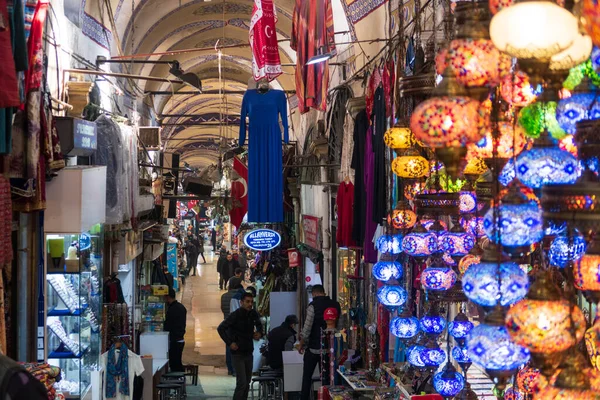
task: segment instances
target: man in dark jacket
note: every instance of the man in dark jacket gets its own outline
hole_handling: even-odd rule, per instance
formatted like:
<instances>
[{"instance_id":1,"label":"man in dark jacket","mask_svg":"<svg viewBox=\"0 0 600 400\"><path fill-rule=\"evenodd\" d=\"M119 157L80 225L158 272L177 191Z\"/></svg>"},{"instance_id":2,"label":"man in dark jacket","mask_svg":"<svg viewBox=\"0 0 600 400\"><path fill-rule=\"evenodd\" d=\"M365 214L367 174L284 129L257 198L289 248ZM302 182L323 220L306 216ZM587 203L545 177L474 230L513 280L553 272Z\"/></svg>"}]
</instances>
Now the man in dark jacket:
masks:
<instances>
[{"instance_id":1,"label":"man in dark jacket","mask_svg":"<svg viewBox=\"0 0 600 400\"><path fill-rule=\"evenodd\" d=\"M228 318L232 310L231 306L232 300L236 297L240 297L245 292L242 287L241 282L229 284L229 290L221 296L221 309L224 316L224 320ZM233 363L232 362L230 346L226 346L226 364L228 371L228 375L234 375Z\"/></svg>"},{"instance_id":2,"label":"man in dark jacket","mask_svg":"<svg viewBox=\"0 0 600 400\"><path fill-rule=\"evenodd\" d=\"M217 264L217 271L219 274L219 286L221 290L226 289L227 282L229 282L224 279L225 276L224 267L227 261L226 257L226 253L225 255L221 254L218 259Z\"/></svg>"},{"instance_id":3,"label":"man in dark jacket","mask_svg":"<svg viewBox=\"0 0 600 400\"><path fill-rule=\"evenodd\" d=\"M166 283L170 290L174 288L174 278L173 276L169 271L168 267L165 263L163 266L163 270L164 276Z\"/></svg>"},{"instance_id":4,"label":"man in dark jacket","mask_svg":"<svg viewBox=\"0 0 600 400\"><path fill-rule=\"evenodd\" d=\"M326 329L326 324L324 318L324 314L325 310L331 307L336 309L338 313L337 316L341 315L341 308L338 302L329 298L325 293L323 285L316 285L312 287L312 294L313 300L309 305L301 334L300 347L304 352L304 360L301 399L306 400L310 399L310 393L312 385L312 376L317 365L320 367L321 355L322 350L321 329ZM324 385L329 383L324 381Z\"/></svg>"},{"instance_id":5,"label":"man in dark jacket","mask_svg":"<svg viewBox=\"0 0 600 400\"><path fill-rule=\"evenodd\" d=\"M221 269L221 274L224 280L224 289L226 288L225 286L229 283L229 279L234 276L235 270L239 268L239 263L233 259L233 255L231 253L227 253L226 258L223 262Z\"/></svg>"},{"instance_id":6,"label":"man in dark jacket","mask_svg":"<svg viewBox=\"0 0 600 400\"><path fill-rule=\"evenodd\" d=\"M166 301L168 305L166 317L164 324L164 331L169 332L169 369L173 372L184 372L182 361L182 357L183 349L185 344L184 337L186 330L186 317L187 311L185 307L175 299L175 291L171 288L169 288L169 293L166 297Z\"/></svg>"},{"instance_id":7,"label":"man in dark jacket","mask_svg":"<svg viewBox=\"0 0 600 400\"><path fill-rule=\"evenodd\" d=\"M295 328L298 321L297 315L288 315L283 323L279 326L271 330L268 335L268 347L267 364L273 369L283 369L282 351L292 351L296 340L296 332Z\"/></svg>"},{"instance_id":8,"label":"man in dark jacket","mask_svg":"<svg viewBox=\"0 0 600 400\"><path fill-rule=\"evenodd\" d=\"M252 377L253 363L254 340L259 340L263 335L262 325L258 314L253 308L253 296L249 293L245 293L241 299L241 307L229 315L218 327L218 333L225 343L231 349L233 364L236 375L236 386L233 398L235 400L246 400L248 397L249 389Z\"/></svg>"}]
</instances>

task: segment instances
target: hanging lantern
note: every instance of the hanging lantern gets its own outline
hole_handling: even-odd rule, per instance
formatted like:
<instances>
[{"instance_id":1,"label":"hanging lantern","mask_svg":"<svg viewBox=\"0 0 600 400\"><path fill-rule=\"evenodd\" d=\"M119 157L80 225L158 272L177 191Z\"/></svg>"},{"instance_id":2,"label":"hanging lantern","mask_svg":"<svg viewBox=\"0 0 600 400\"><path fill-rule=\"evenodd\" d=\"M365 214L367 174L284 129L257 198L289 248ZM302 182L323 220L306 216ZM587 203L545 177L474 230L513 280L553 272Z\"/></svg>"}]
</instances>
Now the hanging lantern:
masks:
<instances>
[{"instance_id":1,"label":"hanging lantern","mask_svg":"<svg viewBox=\"0 0 600 400\"><path fill-rule=\"evenodd\" d=\"M477 206L477 202L476 195L474 191L466 191L462 190L459 194L459 199L460 203L459 206L459 210L461 214L467 214L475 212Z\"/></svg>"},{"instance_id":2,"label":"hanging lantern","mask_svg":"<svg viewBox=\"0 0 600 400\"><path fill-rule=\"evenodd\" d=\"M419 321L419 326L421 330L428 335L437 336L443 332L446 326L446 319L438 315L424 315Z\"/></svg>"},{"instance_id":3,"label":"hanging lantern","mask_svg":"<svg viewBox=\"0 0 600 400\"><path fill-rule=\"evenodd\" d=\"M504 77L500 89L502 98L508 103L517 107L524 107L534 102L537 96L530 82L529 77L525 72L518 70L514 74L510 74Z\"/></svg>"},{"instance_id":4,"label":"hanging lantern","mask_svg":"<svg viewBox=\"0 0 600 400\"><path fill-rule=\"evenodd\" d=\"M523 128L525 135L529 138L537 139L549 133L552 138L560 140L568 134L561 127L557 119L557 111L558 104L553 101L548 101L544 102L540 101L532 104L520 110L518 117L518 124Z\"/></svg>"},{"instance_id":5,"label":"hanging lantern","mask_svg":"<svg viewBox=\"0 0 600 400\"><path fill-rule=\"evenodd\" d=\"M473 302L484 307L490 308L495 306L499 303L503 307L509 306L516 303L524 298L529 287L529 280L527 275L516 263L508 262L502 262L499 266L494 262L483 262L470 266L463 275L462 282L463 290L466 296ZM498 275L500 275L500 291L498 287Z\"/></svg>"},{"instance_id":6,"label":"hanging lantern","mask_svg":"<svg viewBox=\"0 0 600 400\"><path fill-rule=\"evenodd\" d=\"M460 364L469 364L470 367L471 362L472 362L468 354L467 348L456 346L454 346L451 352L452 356L455 360L460 365L463 370L466 369Z\"/></svg>"},{"instance_id":7,"label":"hanging lantern","mask_svg":"<svg viewBox=\"0 0 600 400\"><path fill-rule=\"evenodd\" d=\"M532 393L536 385L537 380L540 375L540 371L531 367L527 366L518 371L517 377L517 386L523 393L530 394Z\"/></svg>"},{"instance_id":8,"label":"hanging lantern","mask_svg":"<svg viewBox=\"0 0 600 400\"><path fill-rule=\"evenodd\" d=\"M577 86L570 97L559 100L556 112L556 118L561 128L568 134L575 134L577 130L576 125L579 121L600 119L600 102L598 102L598 97L599 93L596 87L591 84L588 80L585 80Z\"/></svg>"},{"instance_id":9,"label":"hanging lantern","mask_svg":"<svg viewBox=\"0 0 600 400\"><path fill-rule=\"evenodd\" d=\"M442 291L449 290L456 282L457 276L453 269L449 267L426 267L421 274L421 283L424 289L427 290Z\"/></svg>"},{"instance_id":10,"label":"hanging lantern","mask_svg":"<svg viewBox=\"0 0 600 400\"><path fill-rule=\"evenodd\" d=\"M477 237L483 237L485 233L483 226L484 218L480 216L476 217L471 216L467 217L460 217L459 222L464 229L471 234Z\"/></svg>"},{"instance_id":11,"label":"hanging lantern","mask_svg":"<svg viewBox=\"0 0 600 400\"><path fill-rule=\"evenodd\" d=\"M396 229L401 230L410 229L416 224L417 216L406 201L399 201L388 219L388 224L392 225Z\"/></svg>"},{"instance_id":12,"label":"hanging lantern","mask_svg":"<svg viewBox=\"0 0 600 400\"><path fill-rule=\"evenodd\" d=\"M410 128L401 126L394 126L385 132L384 137L384 142L386 146L390 148L399 150L412 148L417 145L421 145L415 138Z\"/></svg>"},{"instance_id":13,"label":"hanging lantern","mask_svg":"<svg viewBox=\"0 0 600 400\"><path fill-rule=\"evenodd\" d=\"M445 351L441 349L434 343L431 342L421 350L421 354L420 356L424 363L426 367L434 367L437 369L446 359L446 355Z\"/></svg>"},{"instance_id":14,"label":"hanging lantern","mask_svg":"<svg viewBox=\"0 0 600 400\"><path fill-rule=\"evenodd\" d=\"M414 152L409 152L409 154L396 157L392 162L392 169L393 173L402 178L411 179L418 179L427 176L429 172L429 162L423 157Z\"/></svg>"},{"instance_id":15,"label":"hanging lantern","mask_svg":"<svg viewBox=\"0 0 600 400\"><path fill-rule=\"evenodd\" d=\"M552 56L549 66L550 71L567 71L576 66L584 62L589 58L592 51L592 40L588 35L582 34L578 34L576 38L569 48L559 53Z\"/></svg>"},{"instance_id":16,"label":"hanging lantern","mask_svg":"<svg viewBox=\"0 0 600 400\"><path fill-rule=\"evenodd\" d=\"M579 262L574 264L574 268L573 272L574 278L574 283L577 289L584 291L591 291L600 292L600 255L596 254L584 254Z\"/></svg>"},{"instance_id":17,"label":"hanging lantern","mask_svg":"<svg viewBox=\"0 0 600 400\"><path fill-rule=\"evenodd\" d=\"M402 237L399 233L395 235L383 235L378 238L376 244L379 252L385 254L389 254L396 255L402 253Z\"/></svg>"},{"instance_id":18,"label":"hanging lantern","mask_svg":"<svg viewBox=\"0 0 600 400\"><path fill-rule=\"evenodd\" d=\"M406 291L403 287L394 285L387 285L379 288L377 292L377 297L379 302L390 309L394 309L403 305L406 303L408 295Z\"/></svg>"},{"instance_id":19,"label":"hanging lantern","mask_svg":"<svg viewBox=\"0 0 600 400\"><path fill-rule=\"evenodd\" d=\"M515 166L517 177L522 183L531 188L538 189L545 185L573 184L581 174L581 170L577 159L568 152L557 147L538 147L534 146L532 149L524 151L518 156Z\"/></svg>"},{"instance_id":20,"label":"hanging lantern","mask_svg":"<svg viewBox=\"0 0 600 400\"><path fill-rule=\"evenodd\" d=\"M467 232L457 223L450 231L442 235L439 239L439 245L442 251L443 251L454 257L461 257L466 255L475 245L475 236L472 234Z\"/></svg>"},{"instance_id":21,"label":"hanging lantern","mask_svg":"<svg viewBox=\"0 0 600 400\"><path fill-rule=\"evenodd\" d=\"M410 233L405 236L402 242L402 248L405 253L414 257L426 257L430 255L438 249L438 243L436 235L427 231L423 226L419 224Z\"/></svg>"},{"instance_id":22,"label":"hanging lantern","mask_svg":"<svg viewBox=\"0 0 600 400\"><path fill-rule=\"evenodd\" d=\"M492 158L493 156L494 142L496 145L497 157L502 158L511 158L519 154L525 146L526 142L524 130L520 126L507 121L500 121L498 124L499 137L495 142L490 131L477 143L469 145L469 149L473 151L478 157L485 158ZM516 148L516 152L512 150Z\"/></svg>"},{"instance_id":23,"label":"hanging lantern","mask_svg":"<svg viewBox=\"0 0 600 400\"><path fill-rule=\"evenodd\" d=\"M459 263L458 266L460 276L462 277L471 265L480 263L481 257L480 255L470 254L468 254L462 258Z\"/></svg>"},{"instance_id":24,"label":"hanging lantern","mask_svg":"<svg viewBox=\"0 0 600 400\"><path fill-rule=\"evenodd\" d=\"M447 363L443 370L433 376L433 385L436 391L441 395L447 398L452 398L458 394L464 387L465 380L461 374L457 372L451 363Z\"/></svg>"},{"instance_id":25,"label":"hanging lantern","mask_svg":"<svg viewBox=\"0 0 600 400\"><path fill-rule=\"evenodd\" d=\"M480 175L484 173L488 170L488 166L482 158L477 157L470 159L467 163L463 172L466 175Z\"/></svg>"},{"instance_id":26,"label":"hanging lantern","mask_svg":"<svg viewBox=\"0 0 600 400\"><path fill-rule=\"evenodd\" d=\"M579 232L575 231L572 235L568 236L564 235L556 237L552 242L549 249L548 254L551 265L563 268L567 266L571 262L579 261L585 253L587 246L586 240Z\"/></svg>"},{"instance_id":27,"label":"hanging lantern","mask_svg":"<svg viewBox=\"0 0 600 400\"><path fill-rule=\"evenodd\" d=\"M465 314L461 312L457 315L453 321L448 324L448 330L451 336L456 340L459 345L463 346L467 335L471 330L474 326L472 322L468 318Z\"/></svg>"},{"instance_id":28,"label":"hanging lantern","mask_svg":"<svg viewBox=\"0 0 600 400\"><path fill-rule=\"evenodd\" d=\"M600 5L596 1L592 0L584 0L580 3L582 4L581 13L581 20L585 29L587 33L591 38L595 45L600 45Z\"/></svg>"},{"instance_id":29,"label":"hanging lantern","mask_svg":"<svg viewBox=\"0 0 600 400\"><path fill-rule=\"evenodd\" d=\"M506 400L524 400L524 395L517 389L513 386L511 386L504 391L504 394L503 399Z\"/></svg>"},{"instance_id":30,"label":"hanging lantern","mask_svg":"<svg viewBox=\"0 0 600 400\"><path fill-rule=\"evenodd\" d=\"M395 336L402 339L409 339L415 337L419 330L419 321L416 317L410 316L400 317L395 317L390 323L391 333Z\"/></svg>"},{"instance_id":31,"label":"hanging lantern","mask_svg":"<svg viewBox=\"0 0 600 400\"><path fill-rule=\"evenodd\" d=\"M512 306L506 315L506 326L510 335L515 342L531 351L534 361L533 367L540 368L546 376L556 365L560 353L575 345L583 338L585 331L585 317L579 308L568 301L561 298L560 291L553 283L548 273L539 275L531 287L526 299ZM571 334L575 331L575 337Z\"/></svg>"},{"instance_id":32,"label":"hanging lantern","mask_svg":"<svg viewBox=\"0 0 600 400\"><path fill-rule=\"evenodd\" d=\"M383 282L387 282L390 280L398 280L402 277L403 271L402 266L399 262L393 261L380 261L373 265L372 273L373 277L378 280Z\"/></svg>"},{"instance_id":33,"label":"hanging lantern","mask_svg":"<svg viewBox=\"0 0 600 400\"><path fill-rule=\"evenodd\" d=\"M586 331L585 336L585 340L586 348L590 361L592 365L596 370L600 370L600 321L597 317L596 320L592 326Z\"/></svg>"}]
</instances>

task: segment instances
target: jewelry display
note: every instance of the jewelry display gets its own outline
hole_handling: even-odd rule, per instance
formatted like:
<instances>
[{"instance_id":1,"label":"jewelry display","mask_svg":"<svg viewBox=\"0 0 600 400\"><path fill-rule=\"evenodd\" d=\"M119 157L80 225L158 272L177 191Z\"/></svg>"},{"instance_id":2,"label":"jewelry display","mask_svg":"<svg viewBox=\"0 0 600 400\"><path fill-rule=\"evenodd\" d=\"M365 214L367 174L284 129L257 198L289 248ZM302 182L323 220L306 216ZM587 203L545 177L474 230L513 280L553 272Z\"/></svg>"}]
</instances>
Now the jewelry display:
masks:
<instances>
[{"instance_id":1,"label":"jewelry display","mask_svg":"<svg viewBox=\"0 0 600 400\"><path fill-rule=\"evenodd\" d=\"M71 313L75 313L78 309L79 304L77 302L78 297L75 289L71 283L66 280L63 275L48 275L48 281L57 294L59 298L69 310Z\"/></svg>"}]
</instances>

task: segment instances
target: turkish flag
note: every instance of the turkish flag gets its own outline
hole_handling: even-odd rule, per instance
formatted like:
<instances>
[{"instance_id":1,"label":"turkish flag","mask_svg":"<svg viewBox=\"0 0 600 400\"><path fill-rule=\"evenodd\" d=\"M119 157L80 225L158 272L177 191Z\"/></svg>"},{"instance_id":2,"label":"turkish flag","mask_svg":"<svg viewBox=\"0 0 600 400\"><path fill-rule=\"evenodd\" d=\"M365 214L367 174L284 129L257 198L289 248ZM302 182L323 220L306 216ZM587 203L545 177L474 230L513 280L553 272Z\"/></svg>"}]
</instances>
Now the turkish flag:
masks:
<instances>
[{"instance_id":1,"label":"turkish flag","mask_svg":"<svg viewBox=\"0 0 600 400\"><path fill-rule=\"evenodd\" d=\"M231 222L236 228L239 228L248 209L248 168L236 157L234 157L233 167L234 171L238 174L239 178L233 180L231 186L231 195L233 204L229 214Z\"/></svg>"}]
</instances>

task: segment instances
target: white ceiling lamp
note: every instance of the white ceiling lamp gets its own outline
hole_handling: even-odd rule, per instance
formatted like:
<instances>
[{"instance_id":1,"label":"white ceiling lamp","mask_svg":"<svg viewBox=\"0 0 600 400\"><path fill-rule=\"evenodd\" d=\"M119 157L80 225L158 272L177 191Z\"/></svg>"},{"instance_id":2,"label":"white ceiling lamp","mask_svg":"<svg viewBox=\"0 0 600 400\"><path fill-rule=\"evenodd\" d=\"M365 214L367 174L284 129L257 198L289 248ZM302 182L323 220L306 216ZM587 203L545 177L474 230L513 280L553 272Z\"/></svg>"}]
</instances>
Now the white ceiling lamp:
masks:
<instances>
[{"instance_id":1,"label":"white ceiling lamp","mask_svg":"<svg viewBox=\"0 0 600 400\"><path fill-rule=\"evenodd\" d=\"M567 71L576 66L586 61L590 56L593 47L591 38L585 34L579 34L571 46L567 49L553 56L552 57L550 62L549 69L553 71Z\"/></svg>"},{"instance_id":2,"label":"white ceiling lamp","mask_svg":"<svg viewBox=\"0 0 600 400\"><path fill-rule=\"evenodd\" d=\"M318 54L312 57L307 61L306 66L320 63L325 62L332 58L335 54L331 52L324 52L324 47L320 47L318 50Z\"/></svg>"}]
</instances>

